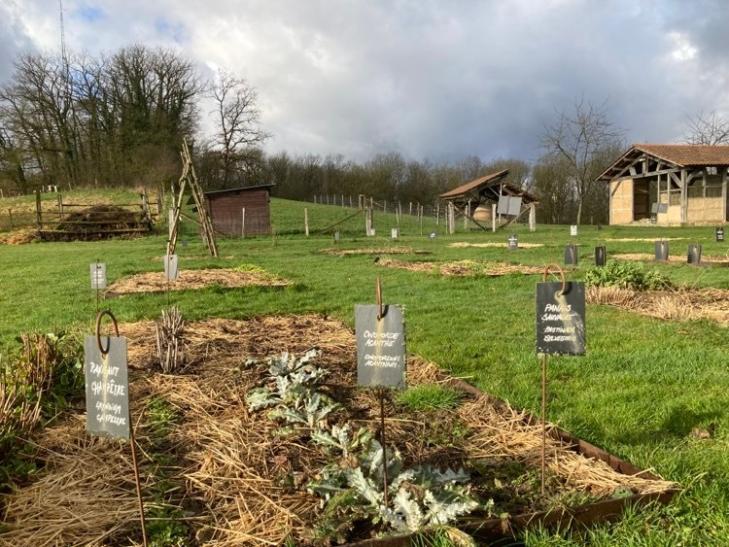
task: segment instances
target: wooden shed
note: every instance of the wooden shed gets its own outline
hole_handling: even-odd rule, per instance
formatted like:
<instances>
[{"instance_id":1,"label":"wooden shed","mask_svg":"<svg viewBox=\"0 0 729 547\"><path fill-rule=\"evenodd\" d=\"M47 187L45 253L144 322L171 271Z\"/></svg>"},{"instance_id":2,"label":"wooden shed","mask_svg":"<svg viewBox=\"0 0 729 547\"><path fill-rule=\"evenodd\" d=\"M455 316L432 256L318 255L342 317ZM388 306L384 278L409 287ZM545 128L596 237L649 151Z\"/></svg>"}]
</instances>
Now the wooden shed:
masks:
<instances>
[{"instance_id":1,"label":"wooden shed","mask_svg":"<svg viewBox=\"0 0 729 547\"><path fill-rule=\"evenodd\" d=\"M729 145L716 145L634 144L597 178L610 185L609 202L609 221L611 225L638 223L654 223L662 225L705 224L722 224L729 220L727 187L729 176Z\"/></svg>"},{"instance_id":2,"label":"wooden shed","mask_svg":"<svg viewBox=\"0 0 729 547\"><path fill-rule=\"evenodd\" d=\"M270 205L270 191L274 184L262 184L258 185L205 192L206 202L215 230L222 234L242 236L271 234Z\"/></svg>"},{"instance_id":3,"label":"wooden shed","mask_svg":"<svg viewBox=\"0 0 729 547\"><path fill-rule=\"evenodd\" d=\"M538 202L536 197L528 192L504 181L509 174L509 170L505 169L467 182L440 195L440 199L445 201L460 216L465 216L483 229L488 228L480 223L493 222L492 212L499 203L501 208L507 208L511 198L518 198L510 201L517 208L507 211L499 211L497 215L498 224L506 225L517 220L528 211L530 215L530 227L535 223L535 206Z\"/></svg>"}]
</instances>

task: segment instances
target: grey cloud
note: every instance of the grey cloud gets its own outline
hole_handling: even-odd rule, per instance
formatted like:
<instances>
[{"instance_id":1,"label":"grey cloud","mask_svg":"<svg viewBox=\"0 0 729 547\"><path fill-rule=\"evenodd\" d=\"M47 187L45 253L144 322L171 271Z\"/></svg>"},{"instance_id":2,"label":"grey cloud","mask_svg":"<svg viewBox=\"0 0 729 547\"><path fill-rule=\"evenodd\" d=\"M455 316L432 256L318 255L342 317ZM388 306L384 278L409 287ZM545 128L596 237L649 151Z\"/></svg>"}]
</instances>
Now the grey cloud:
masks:
<instances>
[{"instance_id":1,"label":"grey cloud","mask_svg":"<svg viewBox=\"0 0 729 547\"><path fill-rule=\"evenodd\" d=\"M540 134L559 109L569 108L579 96L594 102L608 101L610 113L630 141L671 141L682 136L687 115L700 110L729 108L729 101L723 93L729 50L723 27L729 13L729 6L720 0L687 3L670 0L648 2L564 0L494 2L376 1L346 2L319 1L225 0L203 2L188 0L149 2L108 0L101 3L106 16L97 21L73 20L74 48L110 50L133 41L176 47L204 66L222 66L245 76L259 91L266 129L276 136L267 144L270 151L287 150L294 153L341 153L361 160L381 151L397 150L410 157L445 159L476 155L485 159L508 156L535 159L540 153ZM671 33L679 33L697 49L696 59L676 60L671 54L676 45Z\"/></svg>"}]
</instances>

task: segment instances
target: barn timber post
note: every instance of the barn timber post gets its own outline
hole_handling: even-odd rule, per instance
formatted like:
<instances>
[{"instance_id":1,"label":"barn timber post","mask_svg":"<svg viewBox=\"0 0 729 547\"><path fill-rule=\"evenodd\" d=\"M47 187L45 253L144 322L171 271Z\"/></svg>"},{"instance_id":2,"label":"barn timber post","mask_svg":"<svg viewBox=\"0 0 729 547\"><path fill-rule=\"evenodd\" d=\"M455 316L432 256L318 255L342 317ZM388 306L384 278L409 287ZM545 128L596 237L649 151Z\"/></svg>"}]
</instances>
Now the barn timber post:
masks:
<instances>
[{"instance_id":1,"label":"barn timber post","mask_svg":"<svg viewBox=\"0 0 729 547\"><path fill-rule=\"evenodd\" d=\"M688 179L686 169L682 169L680 179L681 183L680 204L680 222L682 225L688 223Z\"/></svg>"}]
</instances>

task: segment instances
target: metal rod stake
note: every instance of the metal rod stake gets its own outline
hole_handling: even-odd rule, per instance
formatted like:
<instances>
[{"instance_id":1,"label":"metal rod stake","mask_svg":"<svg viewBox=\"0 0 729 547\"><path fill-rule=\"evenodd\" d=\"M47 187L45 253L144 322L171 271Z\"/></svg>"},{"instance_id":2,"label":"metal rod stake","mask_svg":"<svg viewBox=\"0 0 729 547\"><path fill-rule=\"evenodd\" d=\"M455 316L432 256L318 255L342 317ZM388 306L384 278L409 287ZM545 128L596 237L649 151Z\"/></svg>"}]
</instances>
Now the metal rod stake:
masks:
<instances>
[{"instance_id":1,"label":"metal rod stake","mask_svg":"<svg viewBox=\"0 0 729 547\"><path fill-rule=\"evenodd\" d=\"M388 504L388 480L387 455L385 425L385 412L384 408L385 388L380 388L379 392L380 398L380 417L381 439L383 451L383 483L384 501L386 507Z\"/></svg>"},{"instance_id":2,"label":"metal rod stake","mask_svg":"<svg viewBox=\"0 0 729 547\"><path fill-rule=\"evenodd\" d=\"M134 475L140 515L140 520L143 544L144 547L147 547L147 541L145 517L144 510L138 464L136 454L136 441L134 431L134 425L131 419L131 410L130 412L130 442L132 461L134 471Z\"/></svg>"},{"instance_id":3,"label":"metal rod stake","mask_svg":"<svg viewBox=\"0 0 729 547\"><path fill-rule=\"evenodd\" d=\"M541 459L541 493L543 497L545 493L546 455L546 408L547 386L547 364L548 358L547 354L543 354L541 359L542 369L542 405L541 414L542 436Z\"/></svg>"}]
</instances>

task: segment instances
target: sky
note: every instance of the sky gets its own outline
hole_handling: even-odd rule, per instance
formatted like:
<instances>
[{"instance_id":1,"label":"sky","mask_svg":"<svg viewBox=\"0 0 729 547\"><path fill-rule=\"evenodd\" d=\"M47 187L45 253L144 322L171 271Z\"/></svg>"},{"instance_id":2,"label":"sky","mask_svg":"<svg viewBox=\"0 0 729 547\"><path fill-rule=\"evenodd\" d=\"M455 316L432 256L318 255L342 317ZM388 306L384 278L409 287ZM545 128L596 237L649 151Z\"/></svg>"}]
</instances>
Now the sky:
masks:
<instances>
[{"instance_id":1,"label":"sky","mask_svg":"<svg viewBox=\"0 0 729 547\"><path fill-rule=\"evenodd\" d=\"M264 147L268 153L287 151L292 154L336 154L362 161L379 153L398 152L409 158L445 161L476 155L486 161L510 156L534 162L543 152L540 136L561 110L571 110L579 99L605 105L611 121L625 132L626 142L679 142L686 137L688 119L699 112L729 115L729 0L480 0L390 0L63 0L66 46L72 53L107 53L134 43L171 48L192 60L205 78L222 68L244 78L257 90L263 128L272 135ZM10 77L15 56L25 52L59 52L59 0L0 0L0 85ZM213 123L209 105L201 105L201 130L210 131Z\"/></svg>"}]
</instances>

